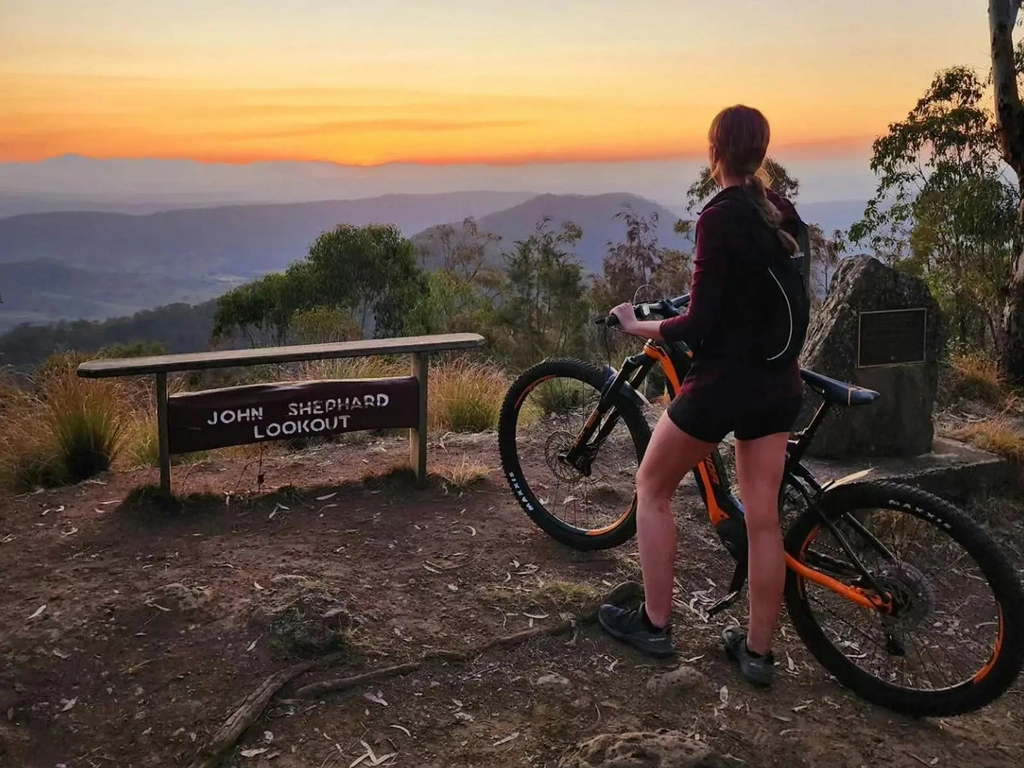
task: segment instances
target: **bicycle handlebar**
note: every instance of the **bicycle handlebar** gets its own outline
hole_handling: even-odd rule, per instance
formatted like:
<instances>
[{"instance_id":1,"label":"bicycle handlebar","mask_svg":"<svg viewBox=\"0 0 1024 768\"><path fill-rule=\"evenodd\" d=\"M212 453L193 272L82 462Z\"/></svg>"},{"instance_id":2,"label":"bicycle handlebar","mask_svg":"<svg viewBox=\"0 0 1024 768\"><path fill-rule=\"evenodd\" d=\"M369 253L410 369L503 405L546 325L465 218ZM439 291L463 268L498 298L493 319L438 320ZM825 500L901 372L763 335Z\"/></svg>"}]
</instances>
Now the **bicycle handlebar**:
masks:
<instances>
[{"instance_id":1,"label":"bicycle handlebar","mask_svg":"<svg viewBox=\"0 0 1024 768\"><path fill-rule=\"evenodd\" d=\"M654 302L644 302L633 305L634 313L641 319L650 319L651 315L659 312L666 316L674 316L680 314L679 310L689 305L691 295L687 293L672 299L664 299ZM595 325L603 325L608 328L614 329L620 326L620 322L615 315L610 314L604 317L595 319Z\"/></svg>"}]
</instances>

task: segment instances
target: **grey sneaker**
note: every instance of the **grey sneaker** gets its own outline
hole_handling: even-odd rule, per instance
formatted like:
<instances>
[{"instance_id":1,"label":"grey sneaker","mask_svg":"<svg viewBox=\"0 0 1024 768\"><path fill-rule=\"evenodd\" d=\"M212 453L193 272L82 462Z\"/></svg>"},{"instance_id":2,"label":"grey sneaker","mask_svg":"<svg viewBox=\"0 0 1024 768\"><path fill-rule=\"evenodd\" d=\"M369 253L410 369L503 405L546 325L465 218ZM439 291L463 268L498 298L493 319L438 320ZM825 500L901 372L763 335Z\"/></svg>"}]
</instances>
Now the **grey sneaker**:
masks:
<instances>
[{"instance_id":1,"label":"grey sneaker","mask_svg":"<svg viewBox=\"0 0 1024 768\"><path fill-rule=\"evenodd\" d=\"M726 629L723 633L723 637L727 656L738 663L741 674L748 682L761 687L770 687L772 683L774 666L774 656L770 653L765 656L754 655L746 645L747 634L738 627L733 626Z\"/></svg>"},{"instance_id":2,"label":"grey sneaker","mask_svg":"<svg viewBox=\"0 0 1024 768\"><path fill-rule=\"evenodd\" d=\"M606 604L601 606L597 616L600 626L610 635L649 655L660 658L671 657L676 653L671 636L671 626L659 629L651 626L644 613L644 606L629 610Z\"/></svg>"}]
</instances>

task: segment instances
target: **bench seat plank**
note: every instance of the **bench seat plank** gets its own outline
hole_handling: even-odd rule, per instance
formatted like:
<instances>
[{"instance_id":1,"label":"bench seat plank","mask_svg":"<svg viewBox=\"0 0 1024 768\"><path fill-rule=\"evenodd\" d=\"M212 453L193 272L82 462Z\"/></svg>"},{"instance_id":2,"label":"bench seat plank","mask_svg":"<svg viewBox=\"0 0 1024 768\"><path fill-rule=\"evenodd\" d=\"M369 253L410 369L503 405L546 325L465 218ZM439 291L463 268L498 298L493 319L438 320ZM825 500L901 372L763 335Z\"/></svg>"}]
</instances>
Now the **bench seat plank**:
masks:
<instances>
[{"instance_id":1,"label":"bench seat plank","mask_svg":"<svg viewBox=\"0 0 1024 768\"><path fill-rule=\"evenodd\" d=\"M479 334L459 333L380 339L370 339L347 342L273 347L90 361L81 364L76 371L80 377L93 379L222 368L382 355L424 353L481 348L485 341Z\"/></svg>"}]
</instances>

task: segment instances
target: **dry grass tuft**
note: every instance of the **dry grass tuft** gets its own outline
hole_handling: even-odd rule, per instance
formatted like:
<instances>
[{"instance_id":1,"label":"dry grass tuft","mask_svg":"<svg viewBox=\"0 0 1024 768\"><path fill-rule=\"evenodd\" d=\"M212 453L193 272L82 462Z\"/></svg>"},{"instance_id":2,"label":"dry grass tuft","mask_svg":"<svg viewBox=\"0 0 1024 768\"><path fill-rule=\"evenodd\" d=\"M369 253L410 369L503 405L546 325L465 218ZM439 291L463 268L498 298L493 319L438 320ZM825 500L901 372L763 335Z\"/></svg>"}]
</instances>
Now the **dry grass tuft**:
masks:
<instances>
[{"instance_id":1,"label":"dry grass tuft","mask_svg":"<svg viewBox=\"0 0 1024 768\"><path fill-rule=\"evenodd\" d=\"M357 357L335 360L313 361L301 364L299 368L299 376L305 380L372 379L409 376L412 372L408 361L391 357Z\"/></svg>"},{"instance_id":2,"label":"dry grass tuft","mask_svg":"<svg viewBox=\"0 0 1024 768\"><path fill-rule=\"evenodd\" d=\"M449 363L431 368L428 395L428 421L430 430L456 432L484 432L496 429L503 400L509 385L508 379L504 372L495 366L459 358Z\"/></svg>"},{"instance_id":3,"label":"dry grass tuft","mask_svg":"<svg viewBox=\"0 0 1024 768\"><path fill-rule=\"evenodd\" d=\"M603 595L600 589L590 584L537 578L530 578L523 582L482 586L478 590L485 599L493 601L506 609L501 612L507 617L522 616L535 619L551 614L556 614L564 612L577 613L590 606Z\"/></svg>"},{"instance_id":4,"label":"dry grass tuft","mask_svg":"<svg viewBox=\"0 0 1024 768\"><path fill-rule=\"evenodd\" d=\"M0 483L10 490L21 491L81 481L109 469L125 445L128 425L126 418L134 392L132 385L123 386L113 381L91 381L79 378L75 372L81 356L62 355L51 358L39 369L34 392L6 386L0 396L3 400L0 428Z\"/></svg>"},{"instance_id":5,"label":"dry grass tuft","mask_svg":"<svg viewBox=\"0 0 1024 768\"><path fill-rule=\"evenodd\" d=\"M1009 418L1002 416L967 424L950 432L951 436L969 443L983 450L1009 458L1017 462L1024 462L1024 431Z\"/></svg>"},{"instance_id":6,"label":"dry grass tuft","mask_svg":"<svg viewBox=\"0 0 1024 768\"><path fill-rule=\"evenodd\" d=\"M984 354L973 352L958 352L951 355L951 392L955 397L967 400L980 401L997 406L1005 400L1007 393L996 362Z\"/></svg>"},{"instance_id":7,"label":"dry grass tuft","mask_svg":"<svg viewBox=\"0 0 1024 768\"><path fill-rule=\"evenodd\" d=\"M435 468L432 473L441 478L445 486L460 491L464 491L486 478L491 473L492 468L463 454L460 461L454 461Z\"/></svg>"}]
</instances>

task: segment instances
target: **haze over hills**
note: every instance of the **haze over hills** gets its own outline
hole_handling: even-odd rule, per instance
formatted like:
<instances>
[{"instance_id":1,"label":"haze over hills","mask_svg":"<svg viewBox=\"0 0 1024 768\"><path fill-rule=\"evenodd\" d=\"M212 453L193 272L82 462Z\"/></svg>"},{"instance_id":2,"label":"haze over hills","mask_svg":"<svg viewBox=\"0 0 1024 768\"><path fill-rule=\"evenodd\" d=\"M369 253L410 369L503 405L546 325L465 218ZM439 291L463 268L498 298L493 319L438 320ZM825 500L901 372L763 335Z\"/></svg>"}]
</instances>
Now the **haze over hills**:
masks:
<instances>
[{"instance_id":1,"label":"haze over hills","mask_svg":"<svg viewBox=\"0 0 1024 768\"><path fill-rule=\"evenodd\" d=\"M544 216L550 216L549 230L558 231L563 221L572 221L581 227L583 236L574 248L587 272L600 273L608 243L621 241L625 233L625 222L615 218L628 205L636 214L648 217L657 213L656 231L660 246L678 249L692 249L692 241L674 233L673 226L679 217L670 210L650 200L626 193L589 196L544 194L536 196L514 207L487 215L477 220L479 231L498 235L502 239L489 245L486 254L489 262L500 265L503 252L514 249L514 242L529 237ZM413 237L415 242L425 243L437 229L433 227Z\"/></svg>"},{"instance_id":2,"label":"haze over hills","mask_svg":"<svg viewBox=\"0 0 1024 768\"><path fill-rule=\"evenodd\" d=\"M473 192L436 195L392 195L363 200L173 210L142 216L101 212L70 212L21 215L0 220L0 330L22 322L46 322L58 319L104 319L175 302L198 302L218 296L238 283L282 268L305 255L311 242L322 232L344 221L359 225L375 222L395 223L408 237L440 221L482 216L528 199L525 193Z\"/></svg>"},{"instance_id":3,"label":"haze over hills","mask_svg":"<svg viewBox=\"0 0 1024 768\"><path fill-rule=\"evenodd\" d=\"M500 235L501 242L490 245L489 260L499 264L503 252L531 234L540 218L550 216L552 228L569 219L583 227L583 238L575 249L589 272L600 272L608 242L622 240L625 223L614 218L627 204L644 216L659 214L657 232L662 246L686 249L692 244L672 231L678 215L693 217L681 207L672 210L651 200L623 192L594 195L564 195L490 191L426 195L388 195L367 199L284 204L241 205L169 210L143 215L94 211L57 212L19 215L0 220L0 331L22 322L39 323L62 319L107 319L174 302L196 303L214 298L237 284L283 268L304 256L315 237L339 223L390 222L420 243L441 223L476 217L480 231ZM846 228L863 213L863 201L800 203L800 210L806 221L819 223L826 232Z\"/></svg>"},{"instance_id":4,"label":"haze over hills","mask_svg":"<svg viewBox=\"0 0 1024 768\"><path fill-rule=\"evenodd\" d=\"M69 212L23 215L0 220L0 292L6 299L0 307L0 329L24 322L44 322L60 319L104 319L175 302L199 302L216 297L237 284L276 271L301 258L317 235L344 221L359 225L374 222L394 223L410 238L440 222L459 222L466 217L476 217L481 228L503 237L490 254L495 263L514 240L530 236L541 217L551 216L554 227L569 219L582 227L585 236L576 249L588 270L599 272L608 241L621 239L625 224L613 218L627 203L644 216L656 211L660 215L659 230L664 246L685 247L685 242L671 231L676 216L660 205L632 195L569 196L543 195L530 198L521 193L478 192L427 196L388 196L366 200L174 210L141 216L100 212Z\"/></svg>"},{"instance_id":5,"label":"haze over hills","mask_svg":"<svg viewBox=\"0 0 1024 768\"><path fill-rule=\"evenodd\" d=\"M363 199L392 194L436 194L478 189L511 192L598 194L628 191L673 207L684 205L686 189L706 161L704 157L627 162L571 162L510 165L432 165L397 163L369 167L340 165L328 162L260 162L247 164L205 163L189 160L141 159L95 159L74 154L33 163L0 163L0 217L24 213L64 210L103 210L140 213L197 206ZM868 154L855 152L829 157L781 151L776 157L801 181L801 201L868 199L876 182L868 167Z\"/></svg>"}]
</instances>

